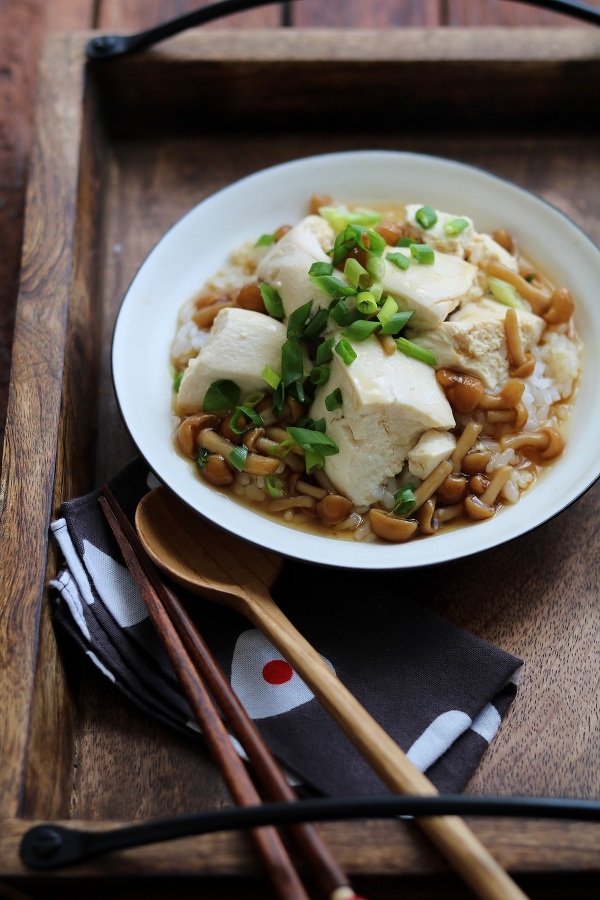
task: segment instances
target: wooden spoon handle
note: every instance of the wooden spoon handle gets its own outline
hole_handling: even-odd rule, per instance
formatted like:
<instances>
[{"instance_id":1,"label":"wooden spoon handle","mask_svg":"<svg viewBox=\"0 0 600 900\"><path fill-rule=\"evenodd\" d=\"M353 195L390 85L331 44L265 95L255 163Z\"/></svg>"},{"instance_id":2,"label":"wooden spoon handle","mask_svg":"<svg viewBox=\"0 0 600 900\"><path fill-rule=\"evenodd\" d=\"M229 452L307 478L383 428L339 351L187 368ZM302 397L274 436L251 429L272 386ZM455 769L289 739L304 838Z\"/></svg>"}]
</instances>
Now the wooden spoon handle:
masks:
<instances>
[{"instance_id":1,"label":"wooden spoon handle","mask_svg":"<svg viewBox=\"0 0 600 900\"><path fill-rule=\"evenodd\" d=\"M259 629L283 655L311 689L319 701L337 722L362 755L392 791L403 794L434 795L438 792L429 779L412 764L397 744L360 704L339 679L332 672L319 654L297 630L267 594L254 592L237 597L233 605ZM453 816L422 817L418 823L479 897L489 900L523 900L526 896L459 817Z\"/></svg>"}]
</instances>

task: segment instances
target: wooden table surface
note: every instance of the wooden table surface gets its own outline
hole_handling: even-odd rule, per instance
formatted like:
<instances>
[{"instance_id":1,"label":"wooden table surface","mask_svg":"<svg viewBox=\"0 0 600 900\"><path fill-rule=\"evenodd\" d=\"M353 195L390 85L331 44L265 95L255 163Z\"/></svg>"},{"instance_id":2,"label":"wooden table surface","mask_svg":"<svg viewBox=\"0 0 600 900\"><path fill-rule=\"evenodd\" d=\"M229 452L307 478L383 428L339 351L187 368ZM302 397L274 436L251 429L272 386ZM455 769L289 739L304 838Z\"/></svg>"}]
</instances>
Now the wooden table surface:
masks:
<instances>
[{"instance_id":1,"label":"wooden table surface","mask_svg":"<svg viewBox=\"0 0 600 900\"><path fill-rule=\"evenodd\" d=\"M4 0L0 4L0 445L3 438L7 404L15 304L18 290L25 190L31 146L37 69L40 50L45 35L54 32L95 29L122 32L142 30L208 4L197 0L26 0ZM497 0L393 0L299 0L237 14L205 27L250 28L283 27L284 22L293 27L377 28L390 24L396 27L479 27L500 26L593 27L572 18L522 3ZM600 6L600 0L592 0L591 5Z\"/></svg>"}]
</instances>

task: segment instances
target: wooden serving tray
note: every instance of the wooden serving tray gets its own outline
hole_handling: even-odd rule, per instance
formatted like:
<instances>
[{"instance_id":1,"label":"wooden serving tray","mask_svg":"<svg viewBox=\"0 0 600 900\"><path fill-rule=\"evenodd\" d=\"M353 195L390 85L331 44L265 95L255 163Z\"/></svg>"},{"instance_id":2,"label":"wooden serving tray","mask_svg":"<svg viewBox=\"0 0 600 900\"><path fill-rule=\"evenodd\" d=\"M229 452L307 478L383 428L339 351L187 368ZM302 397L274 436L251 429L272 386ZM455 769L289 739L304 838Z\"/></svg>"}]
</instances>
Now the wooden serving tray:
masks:
<instances>
[{"instance_id":1,"label":"wooden serving tray","mask_svg":"<svg viewBox=\"0 0 600 900\"><path fill-rule=\"evenodd\" d=\"M1 799L0 877L6 890L34 897L122 897L172 895L175 875L178 897L269 897L268 889L244 834L213 835L120 853L46 877L30 872L18 860L19 839L34 821L59 820L95 827L217 807L231 803L219 776L202 750L138 713L90 670L60 650L50 619L46 584L58 565L47 528L61 501L92 489L135 456L118 415L110 381L109 350L114 318L127 287L143 258L171 224L205 196L244 175L284 160L329 151L376 148L410 150L449 157L488 169L538 193L572 217L595 241L600 242L600 33L590 30L412 30L379 32L341 31L217 32L187 34L149 53L109 64L85 65L87 34L51 37L42 61L35 144L27 200L26 229L0 495ZM599 797L597 620L600 491L597 485L562 515L525 537L472 559L386 579L462 627L524 658L525 669L517 700L467 789L467 793ZM574 822L472 818L473 830L533 897L593 897L600 863L600 827ZM358 889L374 898L467 897L466 888L410 823L371 821L322 825L326 838Z\"/></svg>"}]
</instances>

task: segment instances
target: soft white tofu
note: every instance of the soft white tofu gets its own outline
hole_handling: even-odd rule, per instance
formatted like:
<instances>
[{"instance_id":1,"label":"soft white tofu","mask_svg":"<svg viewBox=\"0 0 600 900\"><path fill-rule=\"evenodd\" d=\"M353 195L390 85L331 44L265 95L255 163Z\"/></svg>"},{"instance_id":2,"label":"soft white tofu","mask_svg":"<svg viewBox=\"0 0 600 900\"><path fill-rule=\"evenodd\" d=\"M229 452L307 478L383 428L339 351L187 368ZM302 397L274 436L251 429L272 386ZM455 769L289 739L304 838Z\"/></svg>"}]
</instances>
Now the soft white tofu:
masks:
<instances>
[{"instance_id":1,"label":"soft white tofu","mask_svg":"<svg viewBox=\"0 0 600 900\"><path fill-rule=\"evenodd\" d=\"M415 215L424 204L410 204L405 207L406 218L421 240L441 252L464 258L466 249L473 240L475 235L473 223L469 217L436 210L437 222L431 228L425 229L417 222ZM468 223L467 227L458 235L448 235L443 228L447 222L457 218L464 218Z\"/></svg>"},{"instance_id":2,"label":"soft white tofu","mask_svg":"<svg viewBox=\"0 0 600 900\"><path fill-rule=\"evenodd\" d=\"M455 423L451 408L436 380L434 370L429 366L400 352L387 356L376 337L372 337L363 342L350 342L358 356L348 367L335 353L331 365L331 375L327 384L318 389L310 414L315 419L325 418L327 434L339 445L339 453L325 458L325 472L339 491L359 506L372 504L380 487L391 477L400 472L407 456L424 432L433 429L451 429ZM331 412L326 409L324 398L339 386L343 401L342 407Z\"/></svg>"},{"instance_id":3,"label":"soft white tofu","mask_svg":"<svg viewBox=\"0 0 600 900\"><path fill-rule=\"evenodd\" d=\"M308 274L311 265L316 262L331 263L331 257L326 254L333 248L335 233L327 221L318 215L310 215L303 219L272 246L259 265L256 273L259 281L265 282L278 291L282 301L286 318L296 309L311 300L315 302L313 313L319 307L329 307L332 297L313 283ZM341 273L335 275L343 280Z\"/></svg>"},{"instance_id":4,"label":"soft white tofu","mask_svg":"<svg viewBox=\"0 0 600 900\"><path fill-rule=\"evenodd\" d=\"M411 328L419 331L434 328L463 302L467 302L481 295L481 291L477 285L477 270L474 266L458 257L436 251L433 264L429 265L420 264L411 255L409 248L393 247L384 250L385 271L382 279L384 294L390 294L396 301L401 311L414 310L410 322ZM390 253L401 253L410 260L409 268L404 271L385 257Z\"/></svg>"},{"instance_id":5,"label":"soft white tofu","mask_svg":"<svg viewBox=\"0 0 600 900\"><path fill-rule=\"evenodd\" d=\"M460 370L478 377L487 388L494 390L510 376L504 323L507 307L491 299L484 299L478 302L472 303L459 310L433 330L424 333L407 329L406 335L416 343L434 353L437 359L437 367L447 367ZM541 318L527 311L516 310L524 350L528 352L539 341L546 324Z\"/></svg>"},{"instance_id":6,"label":"soft white tofu","mask_svg":"<svg viewBox=\"0 0 600 900\"><path fill-rule=\"evenodd\" d=\"M491 263L498 263L516 272L518 271L518 260L489 235L484 233L476 233L473 237L472 241L467 247L465 253L465 257L474 265L482 269Z\"/></svg>"},{"instance_id":7,"label":"soft white tofu","mask_svg":"<svg viewBox=\"0 0 600 900\"><path fill-rule=\"evenodd\" d=\"M408 466L410 473L421 480L426 479L442 461L449 459L456 446L456 439L449 431L428 430L422 435L416 445L407 455Z\"/></svg>"},{"instance_id":8,"label":"soft white tofu","mask_svg":"<svg viewBox=\"0 0 600 900\"><path fill-rule=\"evenodd\" d=\"M206 391L213 382L222 379L232 380L239 385L243 397L266 386L261 374L267 364L280 375L281 369L281 348L286 338L286 328L282 323L264 314L239 308L232 307L221 310L216 317L208 340L197 357L191 360L184 372L177 398L178 411L183 414L190 414L201 410Z\"/></svg>"}]
</instances>

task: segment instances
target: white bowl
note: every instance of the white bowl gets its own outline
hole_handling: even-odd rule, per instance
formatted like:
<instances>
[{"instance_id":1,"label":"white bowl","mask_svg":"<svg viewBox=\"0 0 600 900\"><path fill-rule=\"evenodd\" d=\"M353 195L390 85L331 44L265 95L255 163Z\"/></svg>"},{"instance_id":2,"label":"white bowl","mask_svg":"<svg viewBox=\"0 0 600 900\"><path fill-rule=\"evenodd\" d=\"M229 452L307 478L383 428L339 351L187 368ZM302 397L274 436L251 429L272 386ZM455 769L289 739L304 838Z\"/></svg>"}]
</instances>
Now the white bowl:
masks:
<instances>
[{"instance_id":1,"label":"white bowl","mask_svg":"<svg viewBox=\"0 0 600 900\"><path fill-rule=\"evenodd\" d=\"M248 540L297 559L356 569L386 569L415 567L443 562L480 552L522 535L559 513L582 494L600 475L600 302L600 251L566 216L536 196L480 169L439 158L400 152L361 151L318 156L287 163L256 173L222 190L200 203L167 232L144 262L126 294L115 327L112 356L114 386L120 410L133 441L157 477L189 505L216 524ZM571 438L566 451L542 480L515 505L503 509L493 519L405 544L376 544L322 537L279 524L243 506L203 482L173 449L169 355L179 309L226 261L233 248L283 223L294 223L305 215L309 198L314 193L330 194L341 200L361 203L395 200L401 203L425 202L440 209L473 217L477 231L491 231L501 226L513 233L526 253L555 282L567 284L575 299L577 328L584 341L583 375L573 409Z\"/></svg>"}]
</instances>

